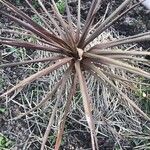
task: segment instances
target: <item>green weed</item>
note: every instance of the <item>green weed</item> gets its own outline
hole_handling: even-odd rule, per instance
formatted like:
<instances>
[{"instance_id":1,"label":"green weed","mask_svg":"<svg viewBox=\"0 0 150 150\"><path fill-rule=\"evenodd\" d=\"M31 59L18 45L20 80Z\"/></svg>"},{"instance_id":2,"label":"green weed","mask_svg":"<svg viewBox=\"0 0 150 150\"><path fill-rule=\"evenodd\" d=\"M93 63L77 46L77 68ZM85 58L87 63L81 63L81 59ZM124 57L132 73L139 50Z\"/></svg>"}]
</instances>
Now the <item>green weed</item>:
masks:
<instances>
[{"instance_id":1,"label":"green weed","mask_svg":"<svg viewBox=\"0 0 150 150\"><path fill-rule=\"evenodd\" d=\"M2 134L0 132L0 150L4 150L9 149L12 145L12 141L7 138Z\"/></svg>"},{"instance_id":2,"label":"green weed","mask_svg":"<svg viewBox=\"0 0 150 150\"><path fill-rule=\"evenodd\" d=\"M61 14L64 14L65 10L66 7L65 2L64 0L58 0L58 3L57 1L56 5L58 9Z\"/></svg>"},{"instance_id":3,"label":"green weed","mask_svg":"<svg viewBox=\"0 0 150 150\"><path fill-rule=\"evenodd\" d=\"M0 106L0 113L5 113L6 112L6 108L1 108Z\"/></svg>"}]
</instances>

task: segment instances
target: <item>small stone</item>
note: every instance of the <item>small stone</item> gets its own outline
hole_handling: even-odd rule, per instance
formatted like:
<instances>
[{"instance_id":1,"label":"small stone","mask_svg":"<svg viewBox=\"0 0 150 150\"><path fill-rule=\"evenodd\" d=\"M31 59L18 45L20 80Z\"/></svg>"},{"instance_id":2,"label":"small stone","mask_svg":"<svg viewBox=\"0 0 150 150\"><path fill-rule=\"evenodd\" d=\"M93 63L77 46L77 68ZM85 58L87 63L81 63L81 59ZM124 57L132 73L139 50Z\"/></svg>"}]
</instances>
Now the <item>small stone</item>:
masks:
<instances>
[{"instance_id":1,"label":"small stone","mask_svg":"<svg viewBox=\"0 0 150 150\"><path fill-rule=\"evenodd\" d=\"M146 8L150 10L150 0L146 0L143 2L142 3ZM139 0L142 1L144 0Z\"/></svg>"}]
</instances>

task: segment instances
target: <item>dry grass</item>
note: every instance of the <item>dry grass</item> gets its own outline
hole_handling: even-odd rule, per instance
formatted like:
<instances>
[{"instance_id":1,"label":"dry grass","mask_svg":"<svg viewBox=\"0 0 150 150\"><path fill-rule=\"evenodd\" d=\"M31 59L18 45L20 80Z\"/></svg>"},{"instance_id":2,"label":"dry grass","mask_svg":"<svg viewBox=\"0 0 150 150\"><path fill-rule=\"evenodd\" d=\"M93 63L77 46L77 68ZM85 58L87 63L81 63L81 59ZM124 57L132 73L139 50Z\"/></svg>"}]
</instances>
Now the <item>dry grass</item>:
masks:
<instances>
[{"instance_id":1,"label":"dry grass","mask_svg":"<svg viewBox=\"0 0 150 150\"><path fill-rule=\"evenodd\" d=\"M122 38L112 29L108 29L91 41L92 36L95 36L97 28L92 28L87 35L87 40L84 41L84 36L79 39L79 47L83 48L85 45L84 52L77 47L77 58L76 57L76 53L71 57L75 57L75 62L74 67L77 74L73 75L75 80L78 74L79 83L76 88L77 88L77 92L70 92L70 90L75 89L76 83L72 85L72 78L68 75L71 70L72 72L71 65L62 65L59 69L55 70L61 63L59 60L57 63L52 62L44 63L37 63L36 66L28 64L22 68L25 72L24 77L29 75L35 73L35 76L31 76L31 78L27 78L9 91L3 94L2 96L9 94L11 91L16 90L12 96L6 99L6 105L14 104L18 107L18 111L10 110L9 114L14 114L10 118L10 122L18 118L14 118L14 115L20 117L25 116L24 120L29 136L25 143L22 143L24 149L28 149L34 145L39 146L35 143L41 143L43 140L42 148L43 150L47 139L47 136L51 141L45 147L47 149L53 149L55 142L55 135L58 135L57 138L59 144L62 130L59 130L65 126L61 123L65 123L66 117L72 120L85 127L90 134L91 132L92 145L93 149L97 146L96 135L106 137L112 139L116 145L119 145L120 149L123 147L122 141L128 138L149 139L149 125L138 116L136 112L148 119L148 116L133 103L139 104L138 99L134 98L135 94L132 91L136 89L128 82L138 83L138 76L126 72L124 69L143 76L149 78L149 74L131 65L138 66L139 57L132 57L133 60L125 61L117 61L114 59L122 59L117 52L119 51L126 52L126 54L131 53L144 55L149 53L144 53L141 48L136 47L136 45L127 44L128 39L123 40L126 46L120 46L120 42L119 44L109 42ZM58 54L55 55L52 53L44 51L37 51L33 59L42 60L47 57L48 58L54 57L55 61ZM43 44L42 46L42 39L35 40L33 36L26 41L36 43L38 47L45 49L49 43ZM43 99L44 105L41 105L41 98L45 95L51 96L51 93L56 85L57 92L49 99L45 98ZM103 47L102 51L106 50L104 53L111 51L111 56L107 57L107 53L104 57L99 54L98 48L102 46ZM70 93L75 93L71 106L69 108L70 101L66 101L70 95ZM2 44L13 44L7 39L1 38ZM106 75L105 77L92 63L94 62ZM49 71L54 70L48 75L40 70L45 69L47 72L49 67ZM80 22L78 19L77 31L77 35L80 36L78 33L80 28ZM23 92L22 87L28 83L31 83ZM139 36L135 41L143 40L143 36ZM63 64L69 61L70 55L68 54L69 58L64 60ZM144 123L144 128L148 128L143 132L143 125L141 125L142 120ZM66 72L63 80L61 82L60 78ZM48 125L47 129L44 135L43 129L44 131L47 123ZM80 69L80 60L81 64L85 70ZM93 115L94 123L92 123L91 113ZM69 50L66 48L64 54L68 53ZM66 26L63 26L65 31L68 33ZM90 59L90 63L82 58ZM58 44L63 45L62 41L58 41ZM100 58L100 64L95 60ZM120 56L127 58L125 54ZM35 81L34 81L36 77L41 77ZM57 87L60 81L61 87ZM7 3L3 0L1 1L7 5ZM41 35L46 39L49 37ZM5 12L1 12L5 15L8 16ZM88 50L94 53L87 53ZM101 43L107 43L106 45L102 45ZM27 58L32 58L25 54ZM49 135L50 128L52 134ZM149 36L145 34L148 40ZM54 37L54 43L57 41ZM113 58L113 52L117 53L115 54ZM76 118L74 114L80 117ZM85 64L88 63L90 68ZM79 11L77 15L81 15ZM14 45L18 44L18 40ZM20 60L24 60L23 56ZM106 25L109 24L106 20ZM122 64L115 64L119 62ZM93 47L92 51L89 50ZM74 25L70 26L74 28ZM102 27L100 30L104 30ZM62 33L58 29L58 32ZM70 49L73 51L76 49ZM125 63L123 62L128 62L129 64ZM52 68L48 66L54 66ZM85 80L87 84L86 88ZM94 129L93 124L96 128ZM82 46L82 41L84 42ZM92 99L89 98L90 95ZM90 100L89 102L85 100Z\"/></svg>"},{"instance_id":2,"label":"dry grass","mask_svg":"<svg viewBox=\"0 0 150 150\"><path fill-rule=\"evenodd\" d=\"M142 139L144 138L149 139L147 134L143 132L143 126L141 125L141 121L132 108L128 105L124 103L120 103L120 98L117 93L112 92L101 82L89 74L85 72L88 87L90 90L90 94L93 98L92 102L94 107L93 108L93 117L95 121L96 129L96 134L101 137L110 138L114 143L118 144L123 148L122 142L129 138L134 139ZM42 96L46 94L47 92L52 90L56 82L66 69L66 66L63 67L47 76L41 78L31 84L23 91L15 98L16 95L12 97L10 105L16 105L19 110L15 115L21 114L19 112L25 113L29 110L36 106L41 100ZM43 131L46 126L51 111L53 110L55 99L51 99L53 100L48 101L40 108L35 111L30 113L30 115L24 118L24 123L27 125L26 128L28 135L23 143L15 144L14 147L21 145L23 145L23 149L29 149L37 144L41 142L43 135ZM87 124L82 104L82 98L80 90L78 90L74 99L68 115L68 121L70 125L72 121L82 126L89 132L89 128ZM63 112L65 105L65 99L67 98L70 87L70 80L69 80L62 98L61 103L57 111L52 128L54 134L57 132L59 123L62 117ZM111 29L99 36L94 42L101 41L114 40L114 34L116 38L120 38L117 32ZM37 63L36 66L32 65L18 67L26 70L27 74L24 76L28 76L29 73L33 74L32 73L42 69L48 64L46 63ZM44 58L53 55L47 52L40 51L34 55L34 58ZM123 85L116 82L117 87L124 90L126 94L132 97L129 89L125 89ZM55 138L54 136L50 136L51 141L47 147L47 149L53 149ZM118 75L127 76L125 72L117 70L111 68L111 72L116 72ZM138 49L136 45L130 45L121 48L127 49L132 48ZM146 122L145 123L144 128L146 128L150 131L148 126ZM68 133L64 133L64 139L67 139ZM14 117L10 115L10 123L14 118ZM20 58L21 60L31 56L26 55L25 58ZM76 129L69 129L69 132L72 132ZM140 133L144 136L137 137ZM10 110L10 114L14 114L15 113ZM134 75L129 78L136 78ZM97 43L91 43L91 45L95 45ZM77 120L75 116L79 116ZM138 77L136 80L139 81ZM11 100L9 98L8 102ZM113 49L116 50L116 48Z\"/></svg>"}]
</instances>

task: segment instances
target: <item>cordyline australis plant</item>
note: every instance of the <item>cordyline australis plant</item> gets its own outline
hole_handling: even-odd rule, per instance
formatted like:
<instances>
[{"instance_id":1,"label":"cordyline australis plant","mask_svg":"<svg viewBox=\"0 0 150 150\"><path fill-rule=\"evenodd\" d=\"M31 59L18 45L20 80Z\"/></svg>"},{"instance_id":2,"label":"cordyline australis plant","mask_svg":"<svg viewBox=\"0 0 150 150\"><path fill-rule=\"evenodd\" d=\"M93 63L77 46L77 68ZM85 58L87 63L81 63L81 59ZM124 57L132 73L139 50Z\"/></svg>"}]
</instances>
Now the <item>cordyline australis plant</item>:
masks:
<instances>
[{"instance_id":1,"label":"cordyline australis plant","mask_svg":"<svg viewBox=\"0 0 150 150\"><path fill-rule=\"evenodd\" d=\"M150 120L150 118L125 94L116 86L115 81L119 82L125 86L128 86L133 83L136 84L137 82L125 78L120 75L111 72L111 67L129 73L141 76L150 79L150 73L143 70L138 67L138 62L140 63L149 64L149 62L142 57L146 55L150 55L150 52L140 51L137 49L131 49L126 51L119 48L120 45L128 44L143 41L150 40L150 32L143 33L132 36L114 40L103 43L100 41L92 46L91 43L103 32L119 19L131 10L140 4L140 2L135 4L130 0L126 0L109 16L105 19L100 20L95 23L96 14L100 7L103 0L93 0L84 24L84 27L81 22L81 0L78 0L77 19L76 23L73 22L73 18L71 14L66 0L66 12L67 16L66 19L60 14L57 8L56 3L52 0L50 6L53 14L50 14L45 7L41 0L37 0L46 18L36 11L29 0L25 0L32 10L39 18L43 24L43 27L33 21L30 17L10 3L4 0L0 0L1 4L7 7L11 10L11 14L0 10L0 13L4 16L21 25L19 34L23 34L29 37L34 37L38 42L35 43L18 39L10 38L0 37L0 44L21 47L38 51L46 51L52 54L57 54L52 57L12 63L5 64L1 64L0 67L4 67L41 62L45 62L54 61L54 63L41 70L25 79L1 95L0 98L4 97L14 91L19 90L37 79L54 71L67 64L68 68L64 73L61 78L56 84L52 91L48 92L47 94L39 104L27 112L17 117L18 118L25 116L42 106L47 101L52 98L56 91L59 89L56 101L46 130L42 141L41 150L43 150L51 129L57 109L59 103L65 86L67 82L67 78L71 77L72 82L65 108L61 123L60 124L56 138L55 150L59 149L64 129L65 122L73 97L74 97L77 85L79 85L82 97L85 114L91 135L92 147L94 149L98 149L98 145L95 130L95 125L92 116L92 98L89 94L85 76L85 72L88 72L98 80L100 80L104 85L108 86L110 90L114 90L121 97L120 102L128 103L137 113L145 118L145 119ZM14 30L9 30L4 32L12 33L17 32ZM111 47L118 47L116 50L112 50Z\"/></svg>"}]
</instances>

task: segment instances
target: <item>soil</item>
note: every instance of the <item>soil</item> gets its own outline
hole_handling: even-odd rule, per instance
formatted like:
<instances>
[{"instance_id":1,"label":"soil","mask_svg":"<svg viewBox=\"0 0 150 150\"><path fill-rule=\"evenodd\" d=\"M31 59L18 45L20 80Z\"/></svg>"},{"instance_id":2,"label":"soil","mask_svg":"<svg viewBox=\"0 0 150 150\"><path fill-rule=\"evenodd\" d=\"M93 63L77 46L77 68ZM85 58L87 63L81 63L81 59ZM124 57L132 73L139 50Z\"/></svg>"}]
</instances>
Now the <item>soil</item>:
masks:
<instances>
[{"instance_id":1,"label":"soil","mask_svg":"<svg viewBox=\"0 0 150 150\"><path fill-rule=\"evenodd\" d=\"M33 138L29 136L32 132L35 137L39 135L42 130L42 133L45 129L45 124L47 123L39 118L37 119L41 124L41 131L37 129L38 127L35 122L28 122L23 118L16 121L7 121L12 117L17 116L21 111L22 113L22 108L15 104L11 102L7 104L7 111L0 113L0 133L4 134L7 138L15 143L10 149L15 150L22 150L24 146L28 142L32 141L30 147L27 149L39 150L39 142L38 138ZM150 13L147 13L147 10L141 5L136 8L131 12L130 12L113 25L113 28L122 36L128 36L133 35L150 30ZM62 150L66 150L77 149L75 150L84 149L89 150L91 149L90 136L89 132L87 131L85 127L72 120L71 118L67 118L67 127L61 148ZM2 77L2 81L0 81L0 94L10 88L10 85L14 85L18 79L20 80L31 73L28 70L16 67L8 68L0 70L0 74ZM101 150L112 150L115 145L115 141L111 138L98 135L99 146ZM102 4L101 9L97 15L97 18L100 18L103 14L106 7L109 1L111 3L110 8L110 13L124 0L107 0ZM82 0L82 9L81 11L83 20L85 19L89 8L91 4L91 0ZM126 141L122 141L122 146L127 150L132 150L134 146L132 142L124 140ZM10 26L12 24L8 19L0 17L0 25ZM137 45L141 46L145 49L150 49L150 42L142 42ZM17 57L12 54L5 58L5 61L16 61ZM76 2L71 2L70 4L73 14L76 10ZM0 100L0 108L6 108L5 100ZM23 1L19 1L23 4L22 8L19 2L18 6L22 9L25 7L26 12L27 5ZM27 51L28 55L33 56L34 58L34 54L31 50ZM18 98L22 95L18 95L15 100L19 102L22 101ZM46 143L50 146L54 139L51 139L51 143ZM11 0L12 4L16 2L16 0ZM1 45L0 50L4 48ZM28 86L25 90L26 91L28 90ZM29 127L33 127L30 130ZM149 59L149 57L146 58Z\"/></svg>"}]
</instances>

